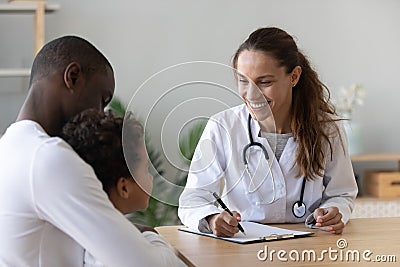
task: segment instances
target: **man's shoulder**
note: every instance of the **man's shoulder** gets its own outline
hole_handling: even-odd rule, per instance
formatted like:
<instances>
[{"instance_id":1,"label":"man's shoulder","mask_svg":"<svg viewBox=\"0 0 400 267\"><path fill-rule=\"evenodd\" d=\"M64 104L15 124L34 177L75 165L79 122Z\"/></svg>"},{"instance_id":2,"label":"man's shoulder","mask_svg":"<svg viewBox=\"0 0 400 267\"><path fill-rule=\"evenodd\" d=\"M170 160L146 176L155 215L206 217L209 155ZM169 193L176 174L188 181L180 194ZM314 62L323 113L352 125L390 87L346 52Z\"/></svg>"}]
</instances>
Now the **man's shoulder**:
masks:
<instances>
[{"instance_id":1,"label":"man's shoulder","mask_svg":"<svg viewBox=\"0 0 400 267\"><path fill-rule=\"evenodd\" d=\"M9 126L4 134L1 139L4 143L11 144L22 144L26 145L39 143L43 140L51 138L45 131L39 123L29 120L24 120L22 121L18 121L14 123Z\"/></svg>"},{"instance_id":2,"label":"man's shoulder","mask_svg":"<svg viewBox=\"0 0 400 267\"><path fill-rule=\"evenodd\" d=\"M14 156L20 156L36 165L42 163L47 166L56 166L60 164L69 165L75 163L79 165L86 165L84 162L68 143L59 137L53 137L48 135L41 125L33 121L25 120L27 121L19 121L11 125L7 130L4 136L4 149L12 147Z\"/></svg>"},{"instance_id":3,"label":"man's shoulder","mask_svg":"<svg viewBox=\"0 0 400 267\"><path fill-rule=\"evenodd\" d=\"M31 158L35 154L37 150L43 146L45 146L49 149L59 147L63 143L60 138L50 137L43 129L38 123L31 121L28 120L24 121L19 121L12 124L8 128L0 140L0 152L3 156L8 155L17 159L22 160L26 160Z\"/></svg>"},{"instance_id":4,"label":"man's shoulder","mask_svg":"<svg viewBox=\"0 0 400 267\"><path fill-rule=\"evenodd\" d=\"M31 171L32 179L38 184L56 184L57 186L61 185L65 188L74 188L75 191L82 186L83 177L90 177L97 179L92 167L83 160L72 148L69 144L59 137L49 137L38 145L32 156L31 164ZM84 180L87 182L90 180L86 179Z\"/></svg>"},{"instance_id":5,"label":"man's shoulder","mask_svg":"<svg viewBox=\"0 0 400 267\"><path fill-rule=\"evenodd\" d=\"M77 156L73 149L62 138L58 137L52 137L48 135L41 125L33 121L26 120L24 121L19 121L11 125L3 137L11 143L20 144L21 148L36 153L37 151L41 151L41 153L50 153L50 154L63 152L66 153L71 153L76 156Z\"/></svg>"},{"instance_id":6,"label":"man's shoulder","mask_svg":"<svg viewBox=\"0 0 400 267\"><path fill-rule=\"evenodd\" d=\"M62 138L58 137L47 137L49 138L42 139L39 143L35 152L34 156L37 162L39 160L44 160L47 162L55 164L63 164L67 163L69 166L73 163L80 164L84 162L68 143L63 140Z\"/></svg>"}]
</instances>

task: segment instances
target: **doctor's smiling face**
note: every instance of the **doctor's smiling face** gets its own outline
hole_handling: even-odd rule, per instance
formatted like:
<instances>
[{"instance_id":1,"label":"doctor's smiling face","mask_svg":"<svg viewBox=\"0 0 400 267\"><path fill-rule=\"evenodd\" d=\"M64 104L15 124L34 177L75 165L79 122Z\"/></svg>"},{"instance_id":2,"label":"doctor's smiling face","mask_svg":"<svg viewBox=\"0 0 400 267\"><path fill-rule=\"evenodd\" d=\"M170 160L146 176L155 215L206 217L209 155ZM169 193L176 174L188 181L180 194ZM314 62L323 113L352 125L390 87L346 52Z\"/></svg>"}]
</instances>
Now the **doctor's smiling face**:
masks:
<instances>
[{"instance_id":1,"label":"doctor's smiling face","mask_svg":"<svg viewBox=\"0 0 400 267\"><path fill-rule=\"evenodd\" d=\"M239 93L246 105L253 119L259 121L261 127L268 131L268 122L275 121L276 127L276 131L281 132L286 132L290 131L290 111L292 100L292 89L297 81L301 73L301 68L298 66L288 73L285 66L280 66L277 60L271 54L256 50L249 50L245 49L238 55L236 64L237 74L237 78ZM273 118L271 118L271 112L272 110Z\"/></svg>"}]
</instances>

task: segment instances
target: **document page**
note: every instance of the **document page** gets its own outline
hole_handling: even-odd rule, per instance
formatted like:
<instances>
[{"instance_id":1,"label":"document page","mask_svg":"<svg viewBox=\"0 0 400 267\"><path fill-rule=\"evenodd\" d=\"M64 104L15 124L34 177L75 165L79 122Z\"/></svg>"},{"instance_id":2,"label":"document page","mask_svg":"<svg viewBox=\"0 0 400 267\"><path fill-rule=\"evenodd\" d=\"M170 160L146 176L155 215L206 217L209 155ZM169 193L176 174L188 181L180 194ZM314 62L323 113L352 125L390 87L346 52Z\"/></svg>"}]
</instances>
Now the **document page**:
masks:
<instances>
[{"instance_id":1,"label":"document page","mask_svg":"<svg viewBox=\"0 0 400 267\"><path fill-rule=\"evenodd\" d=\"M240 222L240 223L244 229L245 235L241 232L236 233L233 237L229 238L223 237L218 237L213 234L199 232L197 229L185 228L179 228L179 230L196 234L203 235L224 240L237 243L248 243L263 242L294 238L309 236L313 234L312 232L300 231L291 230L252 222Z\"/></svg>"}]
</instances>

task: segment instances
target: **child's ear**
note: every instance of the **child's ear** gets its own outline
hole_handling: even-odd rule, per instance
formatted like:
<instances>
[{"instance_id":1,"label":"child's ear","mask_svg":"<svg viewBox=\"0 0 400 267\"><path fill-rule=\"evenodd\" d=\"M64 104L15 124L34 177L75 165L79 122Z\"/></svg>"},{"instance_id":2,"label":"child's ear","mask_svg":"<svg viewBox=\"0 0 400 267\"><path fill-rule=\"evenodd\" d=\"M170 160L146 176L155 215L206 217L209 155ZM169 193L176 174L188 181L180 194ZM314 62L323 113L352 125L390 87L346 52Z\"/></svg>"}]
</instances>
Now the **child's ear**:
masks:
<instances>
[{"instance_id":1,"label":"child's ear","mask_svg":"<svg viewBox=\"0 0 400 267\"><path fill-rule=\"evenodd\" d=\"M129 182L127 178L123 177L120 177L117 182L117 186L116 187L118 195L122 198L127 199L129 196L129 191L128 182Z\"/></svg>"}]
</instances>

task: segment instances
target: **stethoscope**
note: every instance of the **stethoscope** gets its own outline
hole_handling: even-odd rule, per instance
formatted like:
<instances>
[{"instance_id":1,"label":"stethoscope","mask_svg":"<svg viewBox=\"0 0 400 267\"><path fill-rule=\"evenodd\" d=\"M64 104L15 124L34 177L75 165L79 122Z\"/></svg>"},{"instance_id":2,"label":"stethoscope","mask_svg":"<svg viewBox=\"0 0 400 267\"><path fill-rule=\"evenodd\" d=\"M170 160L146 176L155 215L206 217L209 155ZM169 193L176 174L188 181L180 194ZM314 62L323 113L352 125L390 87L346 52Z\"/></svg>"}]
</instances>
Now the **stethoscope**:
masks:
<instances>
[{"instance_id":1,"label":"stethoscope","mask_svg":"<svg viewBox=\"0 0 400 267\"><path fill-rule=\"evenodd\" d=\"M247 151L252 147L259 147L262 151L267 162L269 161L269 156L267 151L265 147L260 143L253 140L251 128L251 121L252 119L249 113L247 126L248 128L249 143L243 149L243 160L246 172L250 178L250 182L256 189L252 191L249 190L250 194L256 190L262 202L257 202L256 205L267 204L271 204L278 200L276 197L276 192L274 176L273 177L272 169L270 169L273 194L272 200L266 202L260 193L257 189L254 184L253 179L248 166ZM294 203L292 207L292 211L293 215L297 218L301 218L305 216L306 212L306 206L303 200L306 182L306 178L304 177L302 182L302 186L300 195L300 199Z\"/></svg>"}]
</instances>

